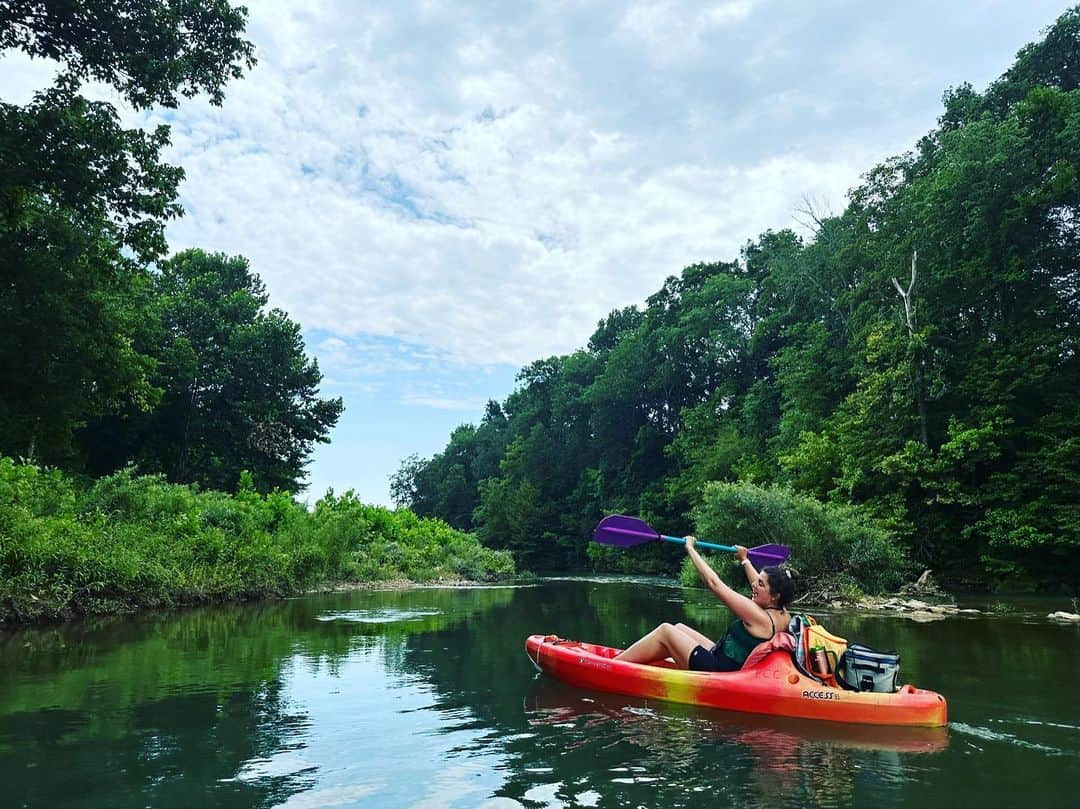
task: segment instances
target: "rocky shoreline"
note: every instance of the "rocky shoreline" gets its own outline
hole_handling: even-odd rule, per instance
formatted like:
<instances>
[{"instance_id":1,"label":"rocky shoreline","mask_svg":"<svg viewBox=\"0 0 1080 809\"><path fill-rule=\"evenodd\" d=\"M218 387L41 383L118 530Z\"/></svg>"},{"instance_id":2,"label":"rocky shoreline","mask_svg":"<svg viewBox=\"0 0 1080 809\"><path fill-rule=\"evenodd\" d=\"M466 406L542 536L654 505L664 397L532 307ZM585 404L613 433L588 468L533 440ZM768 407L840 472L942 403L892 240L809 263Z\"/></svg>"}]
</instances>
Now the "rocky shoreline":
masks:
<instances>
[{"instance_id":1,"label":"rocky shoreline","mask_svg":"<svg viewBox=\"0 0 1080 809\"><path fill-rule=\"evenodd\" d=\"M930 571L926 570L915 582L904 586L898 594L882 597L864 597L852 599L838 598L834 595L819 593L816 599L812 594L806 599L823 603L834 609L849 607L861 610L893 613L916 622L931 622L954 616L967 615L972 616L992 614L994 610L983 610L972 608L960 608L953 601L952 596L940 589L933 579ZM1047 614L1046 619L1060 623L1080 623L1080 613L1060 610ZM1076 610L1075 599L1073 605Z\"/></svg>"},{"instance_id":2,"label":"rocky shoreline","mask_svg":"<svg viewBox=\"0 0 1080 809\"><path fill-rule=\"evenodd\" d=\"M871 611L890 612L916 622L931 622L954 616L967 615L974 616L991 614L995 611L982 610L973 608L961 608L953 603L932 603L922 600L897 596L864 599L848 603L836 600L827 603L829 607L835 609L851 607L861 610ZM1060 623L1080 623L1080 614L1066 611L1055 611L1045 615L1048 620Z\"/></svg>"},{"instance_id":3,"label":"rocky shoreline","mask_svg":"<svg viewBox=\"0 0 1080 809\"><path fill-rule=\"evenodd\" d=\"M973 608L960 608L951 603L931 603L917 599L897 597L888 597L879 599L871 599L860 602L855 605L861 609L869 609L901 613L904 617L917 622L928 622L943 619L947 617L959 615L982 615L985 611Z\"/></svg>"}]
</instances>

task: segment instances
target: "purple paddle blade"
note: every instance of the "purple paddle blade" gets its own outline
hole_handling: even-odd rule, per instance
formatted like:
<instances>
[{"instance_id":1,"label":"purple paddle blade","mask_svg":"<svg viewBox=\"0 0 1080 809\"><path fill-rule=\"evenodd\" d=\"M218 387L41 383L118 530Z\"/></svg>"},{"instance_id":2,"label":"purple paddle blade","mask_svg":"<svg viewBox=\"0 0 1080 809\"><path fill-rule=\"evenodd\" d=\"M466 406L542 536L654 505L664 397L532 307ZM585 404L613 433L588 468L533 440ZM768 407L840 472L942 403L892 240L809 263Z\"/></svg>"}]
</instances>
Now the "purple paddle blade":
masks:
<instances>
[{"instance_id":1,"label":"purple paddle blade","mask_svg":"<svg viewBox=\"0 0 1080 809\"><path fill-rule=\"evenodd\" d=\"M625 548L656 540L665 540L679 544L683 542L682 538L662 535L644 521L634 517L623 515L612 515L603 519L594 530L593 538L596 542ZM785 561L791 553L791 549L775 543L748 549L748 557L755 568L778 565ZM724 551L735 551L734 546L722 545L699 541L697 545L701 548Z\"/></svg>"},{"instance_id":2,"label":"purple paddle blade","mask_svg":"<svg viewBox=\"0 0 1080 809\"><path fill-rule=\"evenodd\" d=\"M759 570L764 567L769 566L779 565L785 561L789 556L791 552L790 548L786 546L775 544L768 544L749 549L747 553L752 565Z\"/></svg>"},{"instance_id":3,"label":"purple paddle blade","mask_svg":"<svg viewBox=\"0 0 1080 809\"><path fill-rule=\"evenodd\" d=\"M612 515L603 519L594 530L593 538L596 542L623 547L629 547L646 542L654 541L660 538L659 533L642 520L633 517L621 515Z\"/></svg>"}]
</instances>

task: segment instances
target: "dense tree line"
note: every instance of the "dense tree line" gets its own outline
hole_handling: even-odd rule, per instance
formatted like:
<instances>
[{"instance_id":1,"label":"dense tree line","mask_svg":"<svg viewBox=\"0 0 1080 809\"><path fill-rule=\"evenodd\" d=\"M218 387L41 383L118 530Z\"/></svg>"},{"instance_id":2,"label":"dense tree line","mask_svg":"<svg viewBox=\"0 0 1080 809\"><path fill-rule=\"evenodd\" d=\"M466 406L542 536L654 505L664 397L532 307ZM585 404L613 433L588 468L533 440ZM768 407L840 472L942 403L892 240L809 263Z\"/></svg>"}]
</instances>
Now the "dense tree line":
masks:
<instances>
[{"instance_id":1,"label":"dense tree line","mask_svg":"<svg viewBox=\"0 0 1080 809\"><path fill-rule=\"evenodd\" d=\"M395 498L423 515L437 515L538 569L582 567L599 558L586 539L599 516L616 511L640 514L672 531L685 530L709 480L776 485L832 503L857 506L912 557L964 582L1076 587L1080 573L1080 362L1077 355L1080 277L1080 7L1062 14L1042 40L1022 48L1011 68L981 94L966 84L947 91L938 125L909 151L869 170L840 215L809 214L814 235L804 240L791 231L767 232L745 246L738 260L688 266L639 307L611 312L580 351L537 361L520 371L518 388L502 403L491 402L479 426L461 426L434 458L407 458L391 483Z\"/></svg>"},{"instance_id":2,"label":"dense tree line","mask_svg":"<svg viewBox=\"0 0 1080 809\"><path fill-rule=\"evenodd\" d=\"M136 109L176 106L181 98L202 93L220 105L225 83L254 65L253 46L243 38L246 10L221 0L206 2L84 0L78 3L0 2L0 50L14 49L58 63L57 79L25 105L0 102L0 317L6 333L0 344L0 453L92 475L104 474L130 463L173 480L235 490L241 470L251 470L258 490L297 490L313 443L324 441L342 411L341 400L318 398L318 364L306 357L299 327L278 310L268 310L265 290L244 259L189 251L166 259L165 223L183 212L177 197L183 170L162 161L170 130L124 129L112 103L86 100L79 89L87 79L106 83Z\"/></svg>"}]
</instances>

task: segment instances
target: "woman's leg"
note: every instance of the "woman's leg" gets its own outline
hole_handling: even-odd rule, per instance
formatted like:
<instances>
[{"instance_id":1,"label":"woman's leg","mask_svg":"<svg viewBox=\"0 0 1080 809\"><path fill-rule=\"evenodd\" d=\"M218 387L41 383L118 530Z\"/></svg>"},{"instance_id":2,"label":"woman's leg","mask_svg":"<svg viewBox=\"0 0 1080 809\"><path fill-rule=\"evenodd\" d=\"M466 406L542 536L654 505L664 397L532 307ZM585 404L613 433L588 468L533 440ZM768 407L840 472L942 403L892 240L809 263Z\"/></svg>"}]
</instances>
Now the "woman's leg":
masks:
<instances>
[{"instance_id":1,"label":"woman's leg","mask_svg":"<svg viewBox=\"0 0 1080 809\"><path fill-rule=\"evenodd\" d=\"M695 639L696 643L707 649L711 649L715 644L712 640L691 627L682 623L677 623L675 628Z\"/></svg>"},{"instance_id":2,"label":"woman's leg","mask_svg":"<svg viewBox=\"0 0 1080 809\"><path fill-rule=\"evenodd\" d=\"M687 668L690 654L699 643L696 638L669 623L663 623L616 656L614 659L628 662L645 663L670 657L682 668Z\"/></svg>"}]
</instances>

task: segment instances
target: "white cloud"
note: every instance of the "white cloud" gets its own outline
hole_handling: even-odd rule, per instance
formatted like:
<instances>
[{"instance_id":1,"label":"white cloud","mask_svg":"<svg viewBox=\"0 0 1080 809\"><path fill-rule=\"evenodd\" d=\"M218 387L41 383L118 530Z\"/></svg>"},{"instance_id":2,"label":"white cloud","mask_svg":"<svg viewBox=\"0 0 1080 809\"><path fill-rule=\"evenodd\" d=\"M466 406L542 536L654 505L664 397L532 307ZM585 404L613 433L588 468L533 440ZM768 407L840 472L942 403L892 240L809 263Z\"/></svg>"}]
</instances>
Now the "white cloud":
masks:
<instances>
[{"instance_id":1,"label":"white cloud","mask_svg":"<svg viewBox=\"0 0 1080 809\"><path fill-rule=\"evenodd\" d=\"M379 94L327 93L301 104L312 93L286 89L285 75L238 85L225 111L207 109L175 125L176 156L189 172L183 195L190 215L171 229L174 247L195 245L245 254L267 281L274 300L308 327L353 337L368 333L434 346L470 363L522 363L583 344L598 319L615 307L644 299L664 276L693 260L733 256L744 240L770 224L784 224L803 191L839 197L860 168L849 159L820 162L789 157L741 166L706 161L691 165L677 154L658 161L656 140L640 133L605 130L584 111L551 102L546 88L531 88L528 77L501 71L458 81L459 113L450 115L424 109L405 116L409 93L399 103ZM552 66L551 55L535 59Z\"/></svg>"},{"instance_id":2,"label":"white cloud","mask_svg":"<svg viewBox=\"0 0 1080 809\"><path fill-rule=\"evenodd\" d=\"M176 113L126 114L131 122L173 124L172 160L184 166L183 202L189 214L168 229L174 249L193 246L245 255L267 283L272 303L326 338L314 348L329 378L376 377L390 367L416 368L416 357L355 348L366 337L391 338L433 350L432 362L519 363L582 346L598 320L613 308L641 301L669 274L694 261L734 258L742 244L768 227L794 226L793 213L807 194L840 211L845 192L872 163L908 145L932 123L943 79L915 33L892 30L888 42L853 26L845 3L827 4L815 12L753 0L686 4L667 0L504 8L497 13L440 2L374 10L331 0L304 7L267 0L251 6L250 31L260 62L245 78L229 85L224 108L188 100ZM887 107L881 88L891 88L910 106L922 98L895 77L901 68L931 87L928 104L897 109L888 117L859 117L858 86L878 94L863 105ZM4 59L3 95L27 94L49 72L45 62Z\"/></svg>"},{"instance_id":3,"label":"white cloud","mask_svg":"<svg viewBox=\"0 0 1080 809\"><path fill-rule=\"evenodd\" d=\"M0 88L2 88L2 100L7 103L18 104L26 104L31 100L35 92L44 88L52 81L56 73L56 67L54 63L44 60L32 60L17 51L6 51L0 58Z\"/></svg>"},{"instance_id":4,"label":"white cloud","mask_svg":"<svg viewBox=\"0 0 1080 809\"><path fill-rule=\"evenodd\" d=\"M758 0L727 0L727 1L709 5L701 12L700 16L705 24L709 25L722 26L740 21L748 17L756 7L760 7L763 3Z\"/></svg>"},{"instance_id":5,"label":"white cloud","mask_svg":"<svg viewBox=\"0 0 1080 809\"><path fill-rule=\"evenodd\" d=\"M765 3L761 0L727 0L717 3L689 3L678 0L637 0L626 9L619 22L619 32L625 40L638 43L644 47L649 60L657 65L666 66L685 64L698 58L709 37L719 30L741 23Z\"/></svg>"}]
</instances>

